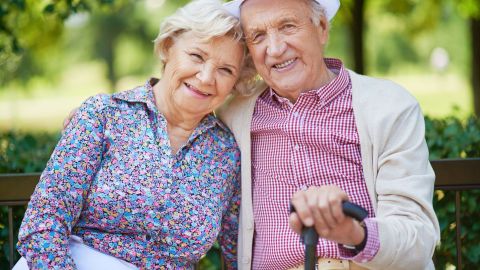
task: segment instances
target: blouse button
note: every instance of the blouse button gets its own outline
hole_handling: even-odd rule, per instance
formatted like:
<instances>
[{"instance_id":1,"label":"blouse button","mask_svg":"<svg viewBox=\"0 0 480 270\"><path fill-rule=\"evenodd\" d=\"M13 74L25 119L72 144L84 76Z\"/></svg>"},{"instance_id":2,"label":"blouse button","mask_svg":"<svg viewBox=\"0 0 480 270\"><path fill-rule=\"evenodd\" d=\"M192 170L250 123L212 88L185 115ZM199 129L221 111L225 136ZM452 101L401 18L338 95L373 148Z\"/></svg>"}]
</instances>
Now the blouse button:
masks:
<instances>
[{"instance_id":1,"label":"blouse button","mask_svg":"<svg viewBox=\"0 0 480 270\"><path fill-rule=\"evenodd\" d=\"M146 241L150 241L151 239L151 235L149 234L148 233L145 237Z\"/></svg>"}]
</instances>

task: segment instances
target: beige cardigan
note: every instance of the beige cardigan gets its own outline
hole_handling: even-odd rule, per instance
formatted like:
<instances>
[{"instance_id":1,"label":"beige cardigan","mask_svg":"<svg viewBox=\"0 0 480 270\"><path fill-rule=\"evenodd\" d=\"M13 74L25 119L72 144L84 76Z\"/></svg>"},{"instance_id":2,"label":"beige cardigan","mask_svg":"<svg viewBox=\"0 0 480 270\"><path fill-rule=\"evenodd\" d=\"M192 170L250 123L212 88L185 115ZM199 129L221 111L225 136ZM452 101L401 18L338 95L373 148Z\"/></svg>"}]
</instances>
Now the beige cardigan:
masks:
<instances>
[{"instance_id":1,"label":"beige cardigan","mask_svg":"<svg viewBox=\"0 0 480 270\"><path fill-rule=\"evenodd\" d=\"M389 81L362 76L349 71L352 80L353 108L361 144L361 152L364 175L379 227L380 249L372 261L359 265L371 269L435 269L431 259L436 245L439 240L439 228L438 221L432 206L433 189L435 176L428 160L428 151L424 136L424 118L416 100L401 87ZM240 227L238 245L238 269L251 269L254 224L252 200L250 130L255 101L261 92L249 97L236 97L219 111L220 118L231 128L241 149L242 199L240 214Z\"/></svg>"}]
</instances>

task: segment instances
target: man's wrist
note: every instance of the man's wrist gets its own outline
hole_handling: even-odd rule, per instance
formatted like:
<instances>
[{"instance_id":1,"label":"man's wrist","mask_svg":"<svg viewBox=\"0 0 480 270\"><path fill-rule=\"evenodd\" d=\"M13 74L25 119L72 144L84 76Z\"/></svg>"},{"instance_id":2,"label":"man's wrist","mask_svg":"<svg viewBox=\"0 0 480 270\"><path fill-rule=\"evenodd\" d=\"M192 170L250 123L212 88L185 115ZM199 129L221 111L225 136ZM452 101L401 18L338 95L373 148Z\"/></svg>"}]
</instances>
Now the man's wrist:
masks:
<instances>
[{"instance_id":1,"label":"man's wrist","mask_svg":"<svg viewBox=\"0 0 480 270\"><path fill-rule=\"evenodd\" d=\"M355 250L359 252L363 251L366 245L368 237L368 231L364 222L360 223L360 224L364 231L364 237L361 243L357 245L355 245Z\"/></svg>"},{"instance_id":2,"label":"man's wrist","mask_svg":"<svg viewBox=\"0 0 480 270\"><path fill-rule=\"evenodd\" d=\"M360 224L364 232L364 237L361 243L360 243L356 245L350 245L342 244L343 247L347 249L356 251L358 253L362 251L365 247L367 242L368 236L368 231L365 224L362 221Z\"/></svg>"}]
</instances>

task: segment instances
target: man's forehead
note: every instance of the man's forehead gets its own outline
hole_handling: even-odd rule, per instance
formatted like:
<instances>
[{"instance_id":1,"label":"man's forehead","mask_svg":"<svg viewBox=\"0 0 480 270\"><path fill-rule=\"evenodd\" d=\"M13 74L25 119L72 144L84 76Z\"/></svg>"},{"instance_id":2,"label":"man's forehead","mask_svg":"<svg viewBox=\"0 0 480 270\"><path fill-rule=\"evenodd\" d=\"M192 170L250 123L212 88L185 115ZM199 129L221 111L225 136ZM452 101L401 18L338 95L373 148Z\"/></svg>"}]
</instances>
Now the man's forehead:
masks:
<instances>
[{"instance_id":1,"label":"man's forehead","mask_svg":"<svg viewBox=\"0 0 480 270\"><path fill-rule=\"evenodd\" d=\"M301 0L297 0L291 4L286 3L288 0L278 5L273 4L263 0L246 0L241 7L241 21L245 31L253 28L262 27L266 25L275 24L287 21L294 21L309 17L310 15L308 5L298 5Z\"/></svg>"},{"instance_id":2,"label":"man's forehead","mask_svg":"<svg viewBox=\"0 0 480 270\"><path fill-rule=\"evenodd\" d=\"M268 10L275 12L279 11L283 8L278 5L279 4L286 5L294 7L302 4L306 5L308 0L244 0L240 5L239 9L240 11L240 15L248 9L249 8L245 9L246 6L253 6L257 7L261 5L268 7ZM277 4L274 3L276 2Z\"/></svg>"},{"instance_id":3,"label":"man's forehead","mask_svg":"<svg viewBox=\"0 0 480 270\"><path fill-rule=\"evenodd\" d=\"M296 14L287 13L283 13L279 12L277 17L276 13L274 17L266 18L258 18L250 20L245 21L242 25L245 32L250 32L259 30L263 30L264 28L273 27L278 27L286 23L293 22L301 22L305 17L299 16Z\"/></svg>"},{"instance_id":4,"label":"man's forehead","mask_svg":"<svg viewBox=\"0 0 480 270\"><path fill-rule=\"evenodd\" d=\"M318 8L322 9L324 13L329 21L334 17L338 10L340 6L340 0L294 0L290 1L286 0L281 1L271 0L267 0L267 2L271 2L270 7L271 9L275 9L279 3L283 3L288 2L297 4L302 2L312 7L315 6L314 9L318 9ZM238 18L241 17L242 8L249 3L257 2L263 0L232 0L232 1L225 3L224 6L228 12L229 12L234 16Z\"/></svg>"}]
</instances>

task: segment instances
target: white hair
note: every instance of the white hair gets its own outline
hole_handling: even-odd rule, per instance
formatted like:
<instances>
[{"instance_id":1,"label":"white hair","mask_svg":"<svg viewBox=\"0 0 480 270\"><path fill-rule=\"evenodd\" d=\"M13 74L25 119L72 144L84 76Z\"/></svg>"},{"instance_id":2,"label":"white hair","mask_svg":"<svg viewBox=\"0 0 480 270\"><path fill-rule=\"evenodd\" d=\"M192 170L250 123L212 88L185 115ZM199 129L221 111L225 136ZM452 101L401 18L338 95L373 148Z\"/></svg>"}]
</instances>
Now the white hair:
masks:
<instances>
[{"instance_id":1,"label":"white hair","mask_svg":"<svg viewBox=\"0 0 480 270\"><path fill-rule=\"evenodd\" d=\"M154 49L156 54L165 66L167 59L167 52L178 36L186 32L192 32L197 36L207 41L214 38L228 36L241 43L244 49L244 55L243 66L238 79L233 90L240 94L245 95L251 94L255 89L255 81L256 71L254 65L243 37L243 33L239 19L230 14L223 6L221 1L217 0L194 0L183 7L178 9L174 14L166 18L160 26L160 30L158 35L154 41Z\"/></svg>"},{"instance_id":2,"label":"white hair","mask_svg":"<svg viewBox=\"0 0 480 270\"><path fill-rule=\"evenodd\" d=\"M326 15L324 7L320 5L317 1L313 0L310 0L308 1L312 11L312 22L317 26L319 26L322 15L324 17L326 17ZM328 22L328 18L326 21Z\"/></svg>"}]
</instances>

